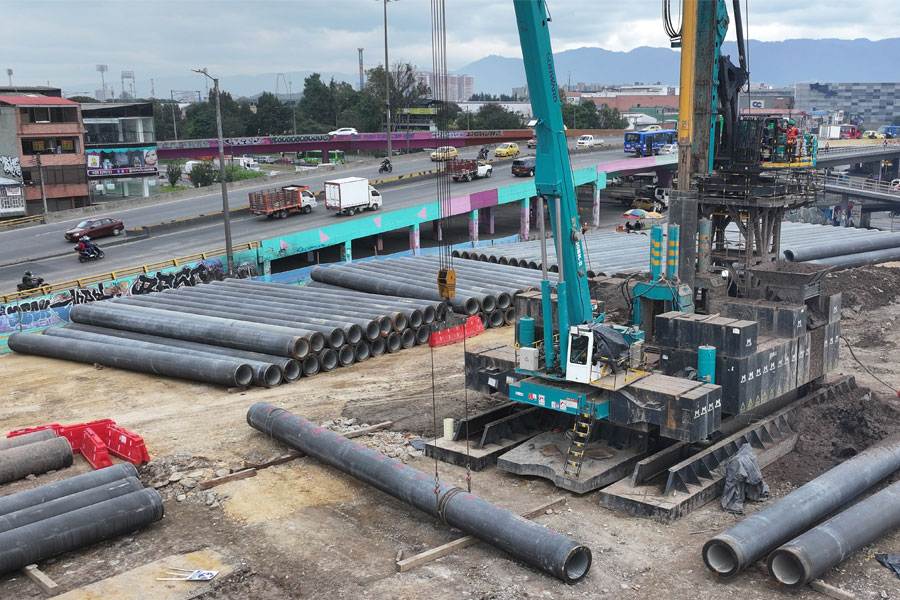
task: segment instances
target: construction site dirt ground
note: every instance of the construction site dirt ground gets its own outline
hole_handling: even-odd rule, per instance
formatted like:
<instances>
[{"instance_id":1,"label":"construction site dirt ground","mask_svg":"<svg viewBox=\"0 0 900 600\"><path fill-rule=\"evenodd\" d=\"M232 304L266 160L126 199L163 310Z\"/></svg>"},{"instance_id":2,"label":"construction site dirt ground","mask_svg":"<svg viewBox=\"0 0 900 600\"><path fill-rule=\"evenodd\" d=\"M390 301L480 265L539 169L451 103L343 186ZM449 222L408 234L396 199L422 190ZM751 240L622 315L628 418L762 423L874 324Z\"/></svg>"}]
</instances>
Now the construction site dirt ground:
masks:
<instances>
[{"instance_id":1,"label":"construction site dirt ground","mask_svg":"<svg viewBox=\"0 0 900 600\"><path fill-rule=\"evenodd\" d=\"M522 478L491 468L473 475L472 492L516 512L524 512L562 495L568 504L536 520L591 547L594 566L580 584L567 585L483 543L398 574L393 566L399 550L407 557L462 536L433 518L309 457L261 470L256 476L203 491L182 481L164 484L173 471L196 481L285 453L287 448L247 426L246 411L254 402L267 401L314 421L394 422L392 433L358 438L387 452L396 451L412 466L433 474L436 465L405 443L434 433L434 419L465 416L462 344L434 350L434 391L432 387L432 356L428 348L417 347L278 388L228 392L224 388L11 353L0 358L0 373L6 393L0 413L0 432L49 423L67 424L109 418L142 435L154 461L141 469L143 483L157 486L165 501L166 518L146 529L46 561L39 567L67 591L174 554L209 548L222 554L236 570L213 581L200 598L232 599L343 598L511 600L525 598L715 598L766 599L775 597L818 598L810 588L791 593L777 588L758 565L732 580L715 579L703 565L699 551L706 540L738 520L712 502L669 526L599 508L595 493L579 496L555 489L544 480ZM842 342L839 374L853 374L863 390L802 410L798 422L800 437L796 450L764 471L775 500L886 434L900 430L897 396L862 370ZM900 383L896 360L900 337L900 267L857 268L828 278L827 287L844 291L843 332L859 359L896 390ZM874 552L900 553L900 532L896 531L856 553L822 579L863 599L900 598L900 580L871 557ZM43 597L34 584L18 573L0 577L0 599ZM0 486L2 496L90 469L79 456L72 468ZM512 342L512 327L489 331L468 342L469 348L493 342ZM440 463L439 477L464 488L465 469ZM468 407L471 414L496 402L469 394ZM748 515L772 503L748 504ZM125 585L116 598L136 597Z\"/></svg>"}]
</instances>

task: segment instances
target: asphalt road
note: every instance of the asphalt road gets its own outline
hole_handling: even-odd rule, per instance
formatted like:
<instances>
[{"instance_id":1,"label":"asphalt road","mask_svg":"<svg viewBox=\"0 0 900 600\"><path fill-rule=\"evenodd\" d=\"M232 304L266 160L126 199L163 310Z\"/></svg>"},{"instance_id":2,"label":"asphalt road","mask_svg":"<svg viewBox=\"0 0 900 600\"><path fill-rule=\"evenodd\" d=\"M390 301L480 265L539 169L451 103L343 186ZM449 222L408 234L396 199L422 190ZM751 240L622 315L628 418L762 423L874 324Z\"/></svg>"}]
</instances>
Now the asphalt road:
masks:
<instances>
[{"instance_id":1,"label":"asphalt road","mask_svg":"<svg viewBox=\"0 0 900 600\"><path fill-rule=\"evenodd\" d=\"M16 264L0 268L0 292L12 292L25 270L30 270L50 283L62 282L220 247L224 245L222 225L217 223L195 228L175 230L170 233L109 246L103 260L83 264L78 262L71 244L64 240L63 233L73 222L37 226L0 233L0 246L6 263L11 256L26 259ZM326 225L347 217L337 217L321 204L309 215L294 215L284 220L273 220L257 216L248 216L232 220L232 235L234 243L264 239ZM221 209L221 196L216 193L202 196L115 212L130 227L185 217ZM435 179L424 179L382 189L385 211L423 204L435 197ZM509 163L496 164L493 178L452 184L461 193L472 193L511 184L518 180L510 174ZM571 156L574 169L619 159L624 156L620 148ZM427 157L396 161L393 174L423 170L431 164ZM273 187L269 184L229 193L229 204L234 207L247 205L249 191ZM342 169L338 176L366 176L373 179L377 177L377 167L370 166ZM334 178L338 172L298 179L302 184L320 188L325 180ZM58 249L65 255L39 260L26 260L32 257L46 256ZM97 240L101 246L112 237ZM474 154L478 150L472 149L462 155Z\"/></svg>"}]
</instances>

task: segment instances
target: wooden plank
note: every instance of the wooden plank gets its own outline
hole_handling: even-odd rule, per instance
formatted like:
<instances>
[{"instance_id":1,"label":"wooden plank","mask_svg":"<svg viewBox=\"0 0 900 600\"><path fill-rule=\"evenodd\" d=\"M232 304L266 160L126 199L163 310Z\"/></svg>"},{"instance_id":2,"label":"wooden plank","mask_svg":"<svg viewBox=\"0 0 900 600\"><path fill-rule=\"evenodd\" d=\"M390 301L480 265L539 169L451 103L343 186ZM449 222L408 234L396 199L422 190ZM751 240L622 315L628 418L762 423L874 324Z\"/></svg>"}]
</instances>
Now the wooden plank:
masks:
<instances>
[{"instance_id":1,"label":"wooden plank","mask_svg":"<svg viewBox=\"0 0 900 600\"><path fill-rule=\"evenodd\" d=\"M278 465L306 456L306 454L295 450L294 450L265 462L259 463L249 463L245 462L245 467L247 468L259 470Z\"/></svg>"},{"instance_id":2,"label":"wooden plank","mask_svg":"<svg viewBox=\"0 0 900 600\"><path fill-rule=\"evenodd\" d=\"M58 585L54 581L41 571L36 564L31 564L24 567L22 571L25 575L35 583L45 592L51 595L55 595L58 591Z\"/></svg>"},{"instance_id":3,"label":"wooden plank","mask_svg":"<svg viewBox=\"0 0 900 600\"><path fill-rule=\"evenodd\" d=\"M258 470L254 468L250 468L224 476L211 479L197 483L200 489L208 489L229 482L256 476Z\"/></svg>"},{"instance_id":4,"label":"wooden plank","mask_svg":"<svg viewBox=\"0 0 900 600\"><path fill-rule=\"evenodd\" d=\"M432 561L449 554L459 549L464 548L479 543L479 539L473 536L466 536L447 543L416 555L407 559L396 561L396 568L397 572L404 572L422 564ZM567 500L565 497L561 497L522 514L523 518L531 519L544 513L549 509L565 504Z\"/></svg>"},{"instance_id":5,"label":"wooden plank","mask_svg":"<svg viewBox=\"0 0 900 600\"><path fill-rule=\"evenodd\" d=\"M820 593L836 600L857 600L857 595L826 583L820 579L810 580L809 587Z\"/></svg>"},{"instance_id":6,"label":"wooden plank","mask_svg":"<svg viewBox=\"0 0 900 600\"><path fill-rule=\"evenodd\" d=\"M394 423L390 421L385 422L379 423L365 428L353 431L343 434L342 433L343 437L350 439L371 433L380 429L390 428Z\"/></svg>"}]
</instances>

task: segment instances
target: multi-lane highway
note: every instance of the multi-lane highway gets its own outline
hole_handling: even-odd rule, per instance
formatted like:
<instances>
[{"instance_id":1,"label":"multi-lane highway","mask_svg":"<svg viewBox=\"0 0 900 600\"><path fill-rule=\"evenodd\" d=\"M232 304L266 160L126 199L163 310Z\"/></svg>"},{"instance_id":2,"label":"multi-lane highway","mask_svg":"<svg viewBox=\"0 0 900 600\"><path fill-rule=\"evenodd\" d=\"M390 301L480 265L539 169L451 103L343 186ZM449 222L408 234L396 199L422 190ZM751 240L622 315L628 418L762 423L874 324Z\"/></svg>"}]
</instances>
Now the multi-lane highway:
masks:
<instances>
[{"instance_id":1,"label":"multi-lane highway","mask_svg":"<svg viewBox=\"0 0 900 600\"><path fill-rule=\"evenodd\" d=\"M38 226L0 233L0 246L3 250L2 265L18 257L25 259L46 256L58 250L64 255L36 260L27 260L0 268L0 292L13 291L25 270L30 270L44 278L48 283L65 281L224 246L222 224L216 223L109 246L104 260L88 263L78 263L71 244L64 241L63 232L78 221L69 222ZM337 217L321 204L310 215L295 215L283 220L273 220L255 216L236 218L231 221L234 243L269 238L325 225L347 217ZM127 227L131 227L185 217L221 209L221 196L216 193L115 212L115 216L124 220ZM435 196L435 181L431 177L384 188L385 210L404 208L433 200ZM511 175L509 162L496 164L493 178L452 184L451 192L472 193L511 184L521 180ZM319 190L325 180L339 176L361 176L377 179L377 166L368 165L297 178L297 182ZM621 147L572 155L573 169L620 159L623 155ZM393 175L425 170L432 164L426 157L396 161ZM228 193L231 207L247 205L249 191L272 187L271 183ZM462 154L475 154L474 149Z\"/></svg>"}]
</instances>

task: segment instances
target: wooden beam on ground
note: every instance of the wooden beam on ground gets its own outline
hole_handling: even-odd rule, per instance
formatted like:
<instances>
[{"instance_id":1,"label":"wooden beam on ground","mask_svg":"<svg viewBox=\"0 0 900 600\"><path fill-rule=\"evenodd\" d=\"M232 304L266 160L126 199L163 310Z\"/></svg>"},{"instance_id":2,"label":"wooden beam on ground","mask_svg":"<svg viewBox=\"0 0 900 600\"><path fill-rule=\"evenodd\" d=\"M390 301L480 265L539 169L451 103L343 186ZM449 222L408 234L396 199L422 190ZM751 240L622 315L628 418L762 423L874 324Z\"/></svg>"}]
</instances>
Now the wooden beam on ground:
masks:
<instances>
[{"instance_id":1,"label":"wooden beam on ground","mask_svg":"<svg viewBox=\"0 0 900 600\"><path fill-rule=\"evenodd\" d=\"M306 454L300 451L292 450L273 459L259 463L249 463L245 462L245 468L247 468L259 470L278 465L306 456Z\"/></svg>"},{"instance_id":2,"label":"wooden beam on ground","mask_svg":"<svg viewBox=\"0 0 900 600\"><path fill-rule=\"evenodd\" d=\"M809 587L820 593L836 600L857 600L857 595L826 583L820 579L810 580Z\"/></svg>"},{"instance_id":3,"label":"wooden beam on ground","mask_svg":"<svg viewBox=\"0 0 900 600\"><path fill-rule=\"evenodd\" d=\"M390 421L380 423L361 429L342 434L346 438L350 439L371 433L380 429L390 428L393 424L394 423Z\"/></svg>"},{"instance_id":4,"label":"wooden beam on ground","mask_svg":"<svg viewBox=\"0 0 900 600\"><path fill-rule=\"evenodd\" d=\"M464 548L479 543L481 540L473 536L466 536L447 543L403 560L396 561L396 568L397 572L405 572L415 567L432 561L449 554L459 549ZM527 512L522 514L524 518L531 519L544 513L549 509L555 508L566 503L567 498L560 497Z\"/></svg>"},{"instance_id":5,"label":"wooden beam on ground","mask_svg":"<svg viewBox=\"0 0 900 600\"><path fill-rule=\"evenodd\" d=\"M229 482L256 476L257 474L257 469L253 468L249 468L220 477L215 478L197 483L200 489L208 489Z\"/></svg>"},{"instance_id":6,"label":"wooden beam on ground","mask_svg":"<svg viewBox=\"0 0 900 600\"><path fill-rule=\"evenodd\" d=\"M58 585L49 577L41 571L36 564L31 564L22 568L22 572L45 592L51 595L55 595L58 591Z\"/></svg>"}]
</instances>

